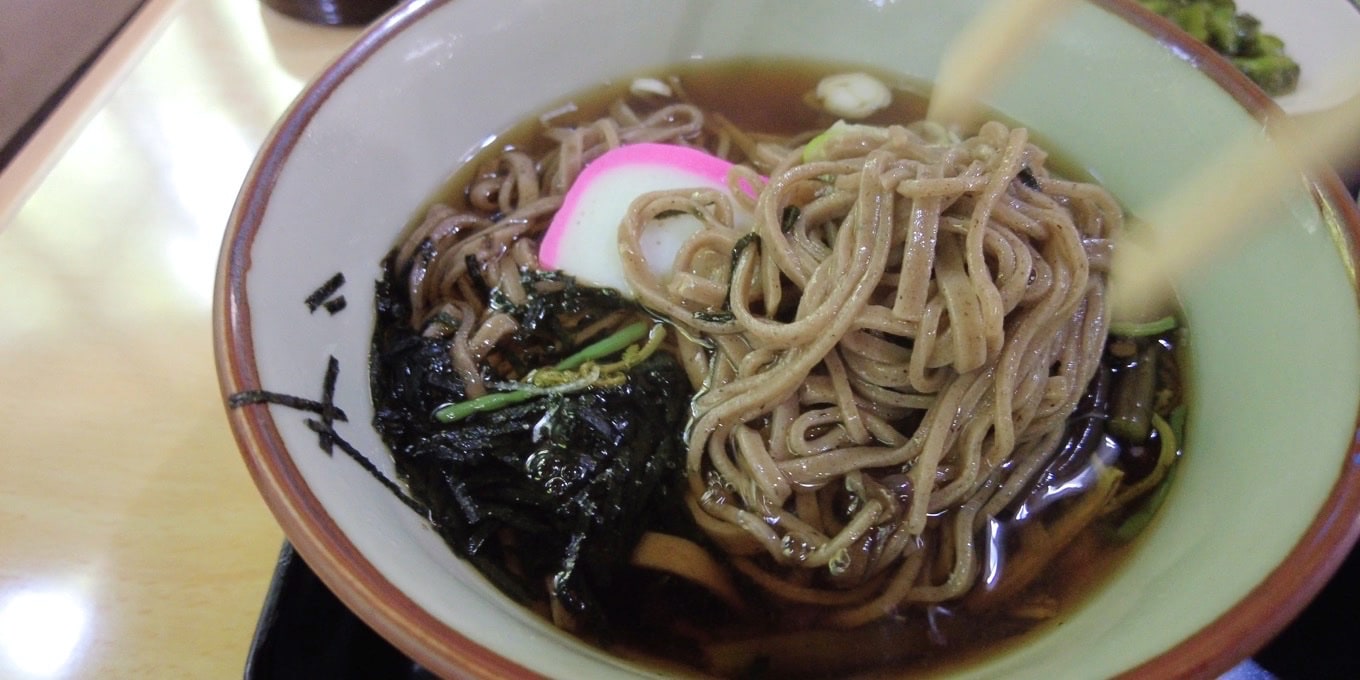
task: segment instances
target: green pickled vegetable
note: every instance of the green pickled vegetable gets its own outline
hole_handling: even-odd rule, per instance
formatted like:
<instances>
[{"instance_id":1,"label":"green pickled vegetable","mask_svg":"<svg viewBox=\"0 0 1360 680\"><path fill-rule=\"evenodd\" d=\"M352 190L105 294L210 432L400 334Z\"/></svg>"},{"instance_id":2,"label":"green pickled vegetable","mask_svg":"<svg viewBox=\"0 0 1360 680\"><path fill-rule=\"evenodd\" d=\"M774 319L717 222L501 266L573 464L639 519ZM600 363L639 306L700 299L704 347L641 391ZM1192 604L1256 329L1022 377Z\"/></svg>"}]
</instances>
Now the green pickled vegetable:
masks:
<instances>
[{"instance_id":1,"label":"green pickled vegetable","mask_svg":"<svg viewBox=\"0 0 1360 680\"><path fill-rule=\"evenodd\" d=\"M1278 96L1290 93L1297 87L1300 71L1299 65L1284 53L1284 42L1277 37L1260 31L1260 21L1250 14L1238 12L1234 0L1137 0L1143 7L1170 20L1191 36L1207 45L1225 57L1269 95Z\"/></svg>"},{"instance_id":2,"label":"green pickled vegetable","mask_svg":"<svg viewBox=\"0 0 1360 680\"><path fill-rule=\"evenodd\" d=\"M1208 25L1209 21L1210 9L1205 3L1197 3L1177 8L1168 16L1183 30L1197 40L1208 43L1210 36Z\"/></svg>"},{"instance_id":3,"label":"green pickled vegetable","mask_svg":"<svg viewBox=\"0 0 1360 680\"><path fill-rule=\"evenodd\" d=\"M1233 64L1268 93L1288 93L1296 88L1300 71L1296 62L1282 54L1258 56L1257 57L1232 59Z\"/></svg>"}]
</instances>

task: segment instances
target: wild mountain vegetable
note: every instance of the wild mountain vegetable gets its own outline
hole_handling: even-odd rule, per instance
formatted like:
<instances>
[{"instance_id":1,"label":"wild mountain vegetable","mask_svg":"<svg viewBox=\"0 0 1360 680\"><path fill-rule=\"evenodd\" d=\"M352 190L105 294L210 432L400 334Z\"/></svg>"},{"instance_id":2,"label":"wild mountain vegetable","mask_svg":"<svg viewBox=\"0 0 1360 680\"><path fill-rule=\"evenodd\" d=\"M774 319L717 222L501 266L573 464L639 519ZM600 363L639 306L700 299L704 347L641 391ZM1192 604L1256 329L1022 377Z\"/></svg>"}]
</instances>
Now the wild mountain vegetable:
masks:
<instances>
[{"instance_id":1,"label":"wild mountain vegetable","mask_svg":"<svg viewBox=\"0 0 1360 680\"><path fill-rule=\"evenodd\" d=\"M626 379L627 371L653 354L665 336L664 327L655 324L649 333L646 324L639 322L625 327L606 338L587 346L550 368L538 369L530 373L521 385L509 384L509 390L484 395L475 399L448 404L435 411L434 417L441 422L450 423L477 412L491 411L552 392L569 393L595 386L616 386ZM596 361L620 352L624 355L619 361L600 365ZM632 343L644 337L648 338L646 345L629 347Z\"/></svg>"}]
</instances>

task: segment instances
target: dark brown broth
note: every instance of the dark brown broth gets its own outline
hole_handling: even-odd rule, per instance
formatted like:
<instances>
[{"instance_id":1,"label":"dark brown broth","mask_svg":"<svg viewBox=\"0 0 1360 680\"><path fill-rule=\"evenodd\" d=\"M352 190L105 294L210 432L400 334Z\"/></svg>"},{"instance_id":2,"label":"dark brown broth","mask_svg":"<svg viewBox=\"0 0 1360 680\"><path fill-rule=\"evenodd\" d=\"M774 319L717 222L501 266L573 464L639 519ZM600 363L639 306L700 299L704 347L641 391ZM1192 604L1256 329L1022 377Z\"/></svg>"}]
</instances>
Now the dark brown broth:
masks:
<instances>
[{"instance_id":1,"label":"dark brown broth","mask_svg":"<svg viewBox=\"0 0 1360 680\"><path fill-rule=\"evenodd\" d=\"M1043 575L1007 602L984 612L970 611L966 603L949 603L931 612L914 609L858 632L860 639L904 641L924 648L917 652L873 658L894 646L871 642L866 649L847 653L832 666L821 667L815 661L801 662L799 669L810 675L878 672L942 673L996 654L1063 622L1126 558L1133 543L1112 540L1108 527L1099 523L1083 531L1044 571ZM665 72L679 76L689 99L707 111L719 112L745 131L785 135L821 130L837 119L804 101L823 76L847 70L843 65L781 61L742 61L721 63L691 62ZM650 620L613 632L609 649L629 657L670 659L662 664L695 664L700 654L697 644L684 641L684 629L708 629L701 636L730 641L779 633L804 634L803 627L793 622L810 618L795 607L765 605L768 616L736 622L703 592L668 578L639 572L627 587L649 602L638 610ZM479 163L510 145L532 152L544 150L549 143L538 136L540 121L534 117L504 133L463 167L432 200L457 205L465 204L463 193ZM927 101L921 84L874 71L894 89L894 104L863 122L881 124L912 122L924 116ZM552 117L553 126L594 120L626 92L631 79L622 79L570 100L574 111ZM845 646L841 632L811 632L798 642L805 648L823 643ZM1016 615L1028 603L1053 603L1055 615L1038 620ZM1061 174L1083 178L1085 174L1059 160L1055 163ZM742 672L742 676L761 677L761 663ZM1007 536L1021 530L1007 526L997 543L1015 540ZM798 675L780 667L769 675ZM751 587L752 600L760 602L756 587Z\"/></svg>"},{"instance_id":2,"label":"dark brown broth","mask_svg":"<svg viewBox=\"0 0 1360 680\"><path fill-rule=\"evenodd\" d=\"M637 75L657 77L680 76L690 100L705 110L719 112L743 130L780 135L789 135L825 129L838 118L805 102L821 78L832 73L865 69L819 62L742 60L716 63L704 61L688 62L671 69ZM461 164L458 170L430 200L461 207L466 204L464 192L480 163L508 147L522 148L533 155L547 151L554 142L541 137L542 125L537 114L504 131ZM591 121L605 115L610 105L627 95L632 77L613 80L597 89L547 106L546 113L570 107L570 111L551 115L552 126L567 126ZM910 79L873 72L893 88L894 100L888 107L859 122L882 125L923 119L927 102L924 86ZM429 203L414 218L418 223Z\"/></svg>"}]
</instances>

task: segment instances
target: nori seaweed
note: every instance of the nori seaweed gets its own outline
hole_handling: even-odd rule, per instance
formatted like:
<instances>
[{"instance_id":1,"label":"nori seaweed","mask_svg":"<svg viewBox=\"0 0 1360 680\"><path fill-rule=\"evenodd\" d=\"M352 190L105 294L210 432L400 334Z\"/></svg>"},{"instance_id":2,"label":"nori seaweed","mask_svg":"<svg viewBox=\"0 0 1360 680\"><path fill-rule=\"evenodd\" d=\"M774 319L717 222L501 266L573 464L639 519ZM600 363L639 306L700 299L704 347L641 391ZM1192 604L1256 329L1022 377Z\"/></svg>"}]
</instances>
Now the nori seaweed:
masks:
<instances>
[{"instance_id":1,"label":"nori seaweed","mask_svg":"<svg viewBox=\"0 0 1360 680\"><path fill-rule=\"evenodd\" d=\"M344 309L346 303L343 295L331 298L345 283L345 278L342 272L338 272L307 296L304 301L310 312L314 313L319 308L324 307L332 315Z\"/></svg>"},{"instance_id":2,"label":"nori seaweed","mask_svg":"<svg viewBox=\"0 0 1360 680\"><path fill-rule=\"evenodd\" d=\"M619 580L638 538L649 526L660 524L693 536L681 498L684 458L682 438L691 392L684 370L672 356L661 351L632 369L623 386L541 397L496 411L476 414L454 424L437 423L431 415L442 404L465 399L464 387L453 368L446 338L424 337L408 323L410 311L390 262L377 288L378 323L373 342L370 370L375 404L375 425L392 451L397 468L418 500L428 506L432 524L450 546L507 593L522 600L544 599L544 584L550 581L558 599L586 631L601 633L625 593L609 586ZM526 272L523 278L531 299L518 307L493 294L493 304L518 319L517 343L522 347L515 363L548 366L577 349L567 342L573 330L602 315L633 304L611 291L578 286L568 277L556 273Z\"/></svg>"}]
</instances>

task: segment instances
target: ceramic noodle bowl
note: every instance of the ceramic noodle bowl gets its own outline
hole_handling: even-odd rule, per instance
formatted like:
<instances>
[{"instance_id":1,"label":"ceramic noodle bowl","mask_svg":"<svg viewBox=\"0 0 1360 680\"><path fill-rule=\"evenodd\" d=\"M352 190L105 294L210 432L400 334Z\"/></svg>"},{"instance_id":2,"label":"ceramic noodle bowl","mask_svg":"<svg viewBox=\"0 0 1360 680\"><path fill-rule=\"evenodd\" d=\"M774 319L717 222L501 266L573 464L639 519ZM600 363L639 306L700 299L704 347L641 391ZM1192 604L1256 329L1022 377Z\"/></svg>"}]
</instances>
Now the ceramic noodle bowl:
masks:
<instances>
[{"instance_id":1,"label":"ceramic noodle bowl","mask_svg":"<svg viewBox=\"0 0 1360 680\"><path fill-rule=\"evenodd\" d=\"M437 189L495 136L565 98L633 75L695 60L788 59L855 65L929 84L945 49L982 6L977 0L670 2L645 7L623 0L414 0L382 19L302 93L270 135L242 189L223 244L215 311L218 364L227 411L250 472L292 544L328 586L367 623L422 665L447 676L628 677L658 673L657 666L622 659L578 640L513 602L455 554L402 497L391 457L374 428L368 363L382 259ZM1057 624L949 671L963 677L1211 676L1228 669L1276 634L1320 588L1354 543L1360 498L1356 417L1360 409L1360 324L1354 270L1360 215L1334 175L1299 181L1257 213L1233 247L1178 282L1177 294L1189 329L1185 455L1161 511L1120 567ZM1219 150L1277 113L1267 98L1221 61L1128 2L1080 3L1022 55L985 105L1033 133L1048 149L1104 186L1136 218Z\"/></svg>"}]
</instances>

